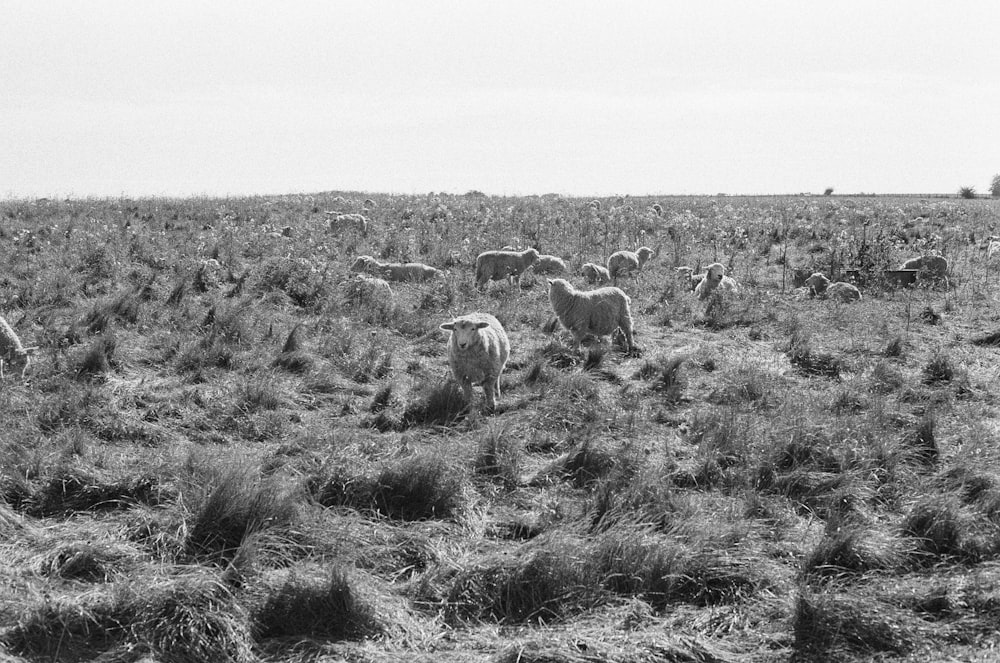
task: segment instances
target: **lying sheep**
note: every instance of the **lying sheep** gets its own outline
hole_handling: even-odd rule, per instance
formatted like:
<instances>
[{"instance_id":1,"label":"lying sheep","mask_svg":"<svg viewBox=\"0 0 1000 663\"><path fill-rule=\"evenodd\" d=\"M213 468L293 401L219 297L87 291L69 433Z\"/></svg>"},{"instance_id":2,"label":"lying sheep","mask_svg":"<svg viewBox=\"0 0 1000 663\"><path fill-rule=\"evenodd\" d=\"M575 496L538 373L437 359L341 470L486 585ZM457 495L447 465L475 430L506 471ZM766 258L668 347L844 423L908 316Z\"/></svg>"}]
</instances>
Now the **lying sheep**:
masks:
<instances>
[{"instance_id":1,"label":"lying sheep","mask_svg":"<svg viewBox=\"0 0 1000 663\"><path fill-rule=\"evenodd\" d=\"M476 287L481 289L491 280L511 279L509 280L519 279L526 269L534 265L539 260L539 253L533 247L520 252L502 250L498 251L488 251L478 254L476 261Z\"/></svg>"},{"instance_id":2,"label":"lying sheep","mask_svg":"<svg viewBox=\"0 0 1000 663\"><path fill-rule=\"evenodd\" d=\"M362 272L382 277L390 281L409 282L426 281L443 275L442 271L422 263L382 263L367 255L361 255L356 258L355 262L351 265L350 270L356 272Z\"/></svg>"},{"instance_id":3,"label":"lying sheep","mask_svg":"<svg viewBox=\"0 0 1000 663\"><path fill-rule=\"evenodd\" d=\"M837 282L831 283L829 279L821 272L815 272L807 279L806 284L812 295L817 296L834 298L844 302L861 301L862 295L858 288L852 284L845 282Z\"/></svg>"},{"instance_id":4,"label":"lying sheep","mask_svg":"<svg viewBox=\"0 0 1000 663\"><path fill-rule=\"evenodd\" d=\"M900 270L918 270L921 276L925 276L936 280L945 279L947 276L949 267L947 259L941 256L927 255L908 260L899 267Z\"/></svg>"},{"instance_id":5,"label":"lying sheep","mask_svg":"<svg viewBox=\"0 0 1000 663\"><path fill-rule=\"evenodd\" d=\"M448 359L453 377L461 385L467 401L471 403L473 396L473 385L482 385L485 393L485 403L490 410L495 410L500 394L500 378L510 354L510 343L502 325L493 315L476 312L456 318L451 322L441 324L440 328L451 332L448 343Z\"/></svg>"},{"instance_id":6,"label":"lying sheep","mask_svg":"<svg viewBox=\"0 0 1000 663\"><path fill-rule=\"evenodd\" d=\"M654 256L654 250L644 246L639 248L636 252L621 250L614 253L608 258L607 267L609 273L613 281L617 282L618 277L630 274L637 275L647 261Z\"/></svg>"},{"instance_id":7,"label":"lying sheep","mask_svg":"<svg viewBox=\"0 0 1000 663\"><path fill-rule=\"evenodd\" d=\"M564 261L557 256L541 254L533 266L533 271L537 274L561 274L567 272L567 267Z\"/></svg>"},{"instance_id":8,"label":"lying sheep","mask_svg":"<svg viewBox=\"0 0 1000 663\"><path fill-rule=\"evenodd\" d=\"M589 336L609 336L617 329L622 329L629 351L634 350L633 329L633 322L630 310L630 298L620 289L612 286L604 287L589 291L578 291L565 279L549 279L549 300L560 323L573 334L577 348Z\"/></svg>"},{"instance_id":9,"label":"lying sheep","mask_svg":"<svg viewBox=\"0 0 1000 663\"><path fill-rule=\"evenodd\" d=\"M700 300L705 300L716 290L726 293L734 293L738 291L737 283L732 278L725 275L725 269L723 265L719 263L714 263L708 266L705 276L697 285L694 290L696 297Z\"/></svg>"},{"instance_id":10,"label":"lying sheep","mask_svg":"<svg viewBox=\"0 0 1000 663\"><path fill-rule=\"evenodd\" d=\"M340 232L347 230L357 230L363 234L367 232L368 226L368 220L364 215L356 213L350 213L342 214L328 211L324 213L330 215L329 222L329 230Z\"/></svg>"},{"instance_id":11,"label":"lying sheep","mask_svg":"<svg viewBox=\"0 0 1000 663\"><path fill-rule=\"evenodd\" d=\"M9 363L13 368L21 366L21 377L24 377L31 362L31 358L38 346L24 347L16 333L6 320L0 315L0 379L4 378L4 366Z\"/></svg>"},{"instance_id":12,"label":"lying sheep","mask_svg":"<svg viewBox=\"0 0 1000 663\"><path fill-rule=\"evenodd\" d=\"M585 263L581 268L581 273L586 279L588 283L601 285L611 283L611 277L607 269L603 266L593 263Z\"/></svg>"}]
</instances>

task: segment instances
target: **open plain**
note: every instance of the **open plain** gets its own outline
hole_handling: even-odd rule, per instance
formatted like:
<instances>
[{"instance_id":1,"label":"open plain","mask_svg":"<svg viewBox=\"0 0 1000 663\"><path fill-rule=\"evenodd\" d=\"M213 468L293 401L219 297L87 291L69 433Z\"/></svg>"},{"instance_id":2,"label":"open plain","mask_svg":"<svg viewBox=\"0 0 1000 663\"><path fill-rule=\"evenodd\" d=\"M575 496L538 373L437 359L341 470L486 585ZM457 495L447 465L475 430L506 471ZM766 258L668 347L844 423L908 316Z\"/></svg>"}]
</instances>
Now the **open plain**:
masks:
<instances>
[{"instance_id":1,"label":"open plain","mask_svg":"<svg viewBox=\"0 0 1000 663\"><path fill-rule=\"evenodd\" d=\"M932 197L629 197L600 199L331 193L246 198L26 200L0 201L0 311L26 346L38 346L26 374L6 371L0 393L0 654L13 661L191 662L422 661L539 662L997 660L1000 607L1000 258L987 250L1000 222L1000 200ZM575 349L572 336L554 322L544 275L474 286L476 256L506 246L558 256L576 288L588 288L579 268L624 248L655 247L656 255L618 285L630 296L637 351L624 352L617 338ZM485 409L479 387L468 404L448 369L444 322L475 310L497 316L511 340L497 409ZM360 254L385 262L422 262L444 273L426 281L375 283L348 270ZM885 273L923 254L947 258L949 277L896 288ZM722 263L739 288L698 300L675 268L698 270ZM860 302L817 298L795 283L815 271L858 282Z\"/></svg>"}]
</instances>

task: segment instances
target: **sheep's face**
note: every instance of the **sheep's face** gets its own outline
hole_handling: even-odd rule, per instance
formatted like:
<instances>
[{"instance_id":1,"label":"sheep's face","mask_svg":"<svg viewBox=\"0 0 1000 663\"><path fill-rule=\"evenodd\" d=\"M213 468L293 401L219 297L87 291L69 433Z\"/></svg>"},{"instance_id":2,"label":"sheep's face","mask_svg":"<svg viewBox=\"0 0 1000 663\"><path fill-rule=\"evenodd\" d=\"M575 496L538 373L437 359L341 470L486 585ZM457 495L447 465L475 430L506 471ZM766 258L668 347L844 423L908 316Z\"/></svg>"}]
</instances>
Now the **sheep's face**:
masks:
<instances>
[{"instance_id":1,"label":"sheep's face","mask_svg":"<svg viewBox=\"0 0 1000 663\"><path fill-rule=\"evenodd\" d=\"M705 278L709 281L717 284L721 282L723 277L725 274L725 270L723 265L718 263L710 264L707 269Z\"/></svg>"},{"instance_id":2,"label":"sheep's face","mask_svg":"<svg viewBox=\"0 0 1000 663\"><path fill-rule=\"evenodd\" d=\"M569 283L564 279L560 279L547 279L550 291L560 289L564 291L568 291L569 287Z\"/></svg>"},{"instance_id":3,"label":"sheep's face","mask_svg":"<svg viewBox=\"0 0 1000 663\"><path fill-rule=\"evenodd\" d=\"M825 292L830 283L829 279L823 274L818 272L811 275L806 281L806 285L814 292L818 294Z\"/></svg>"},{"instance_id":4,"label":"sheep's face","mask_svg":"<svg viewBox=\"0 0 1000 663\"><path fill-rule=\"evenodd\" d=\"M442 324L439 328L452 332L454 342L459 349L464 350L475 344L478 339L478 331L489 326L489 322L458 318L449 323Z\"/></svg>"},{"instance_id":5,"label":"sheep's face","mask_svg":"<svg viewBox=\"0 0 1000 663\"><path fill-rule=\"evenodd\" d=\"M529 264L536 263L539 259L540 255L536 249L532 248L526 250L525 253L527 256Z\"/></svg>"},{"instance_id":6,"label":"sheep's face","mask_svg":"<svg viewBox=\"0 0 1000 663\"><path fill-rule=\"evenodd\" d=\"M675 271L681 280L690 280L693 275L693 270L691 267L684 266L680 267L677 267Z\"/></svg>"},{"instance_id":7,"label":"sheep's face","mask_svg":"<svg viewBox=\"0 0 1000 663\"><path fill-rule=\"evenodd\" d=\"M373 263L374 259L369 256L359 256L355 261L350 268L351 271L358 272L362 272L368 269L369 265Z\"/></svg>"},{"instance_id":8,"label":"sheep's face","mask_svg":"<svg viewBox=\"0 0 1000 663\"><path fill-rule=\"evenodd\" d=\"M645 246L638 249L637 254L639 260L644 263L654 256L654 251L648 247Z\"/></svg>"}]
</instances>

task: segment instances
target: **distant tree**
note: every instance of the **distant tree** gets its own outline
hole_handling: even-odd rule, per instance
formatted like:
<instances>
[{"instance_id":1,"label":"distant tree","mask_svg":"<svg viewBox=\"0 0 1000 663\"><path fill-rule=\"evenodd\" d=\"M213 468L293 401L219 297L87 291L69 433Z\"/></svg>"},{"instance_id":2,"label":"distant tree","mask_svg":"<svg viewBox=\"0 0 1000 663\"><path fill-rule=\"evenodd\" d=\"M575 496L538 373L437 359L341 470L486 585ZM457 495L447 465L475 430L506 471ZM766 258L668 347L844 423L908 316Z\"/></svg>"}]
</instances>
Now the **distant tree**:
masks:
<instances>
[{"instance_id":1,"label":"distant tree","mask_svg":"<svg viewBox=\"0 0 1000 663\"><path fill-rule=\"evenodd\" d=\"M823 195L826 196L831 196L833 193L834 189L833 187L830 187L826 188Z\"/></svg>"},{"instance_id":2,"label":"distant tree","mask_svg":"<svg viewBox=\"0 0 1000 663\"><path fill-rule=\"evenodd\" d=\"M1000 174L996 174L993 178L989 189L992 196L996 197L1000 197Z\"/></svg>"},{"instance_id":3,"label":"distant tree","mask_svg":"<svg viewBox=\"0 0 1000 663\"><path fill-rule=\"evenodd\" d=\"M976 193L974 187L961 187L959 191L959 195L963 198L968 199L972 199L976 198Z\"/></svg>"}]
</instances>

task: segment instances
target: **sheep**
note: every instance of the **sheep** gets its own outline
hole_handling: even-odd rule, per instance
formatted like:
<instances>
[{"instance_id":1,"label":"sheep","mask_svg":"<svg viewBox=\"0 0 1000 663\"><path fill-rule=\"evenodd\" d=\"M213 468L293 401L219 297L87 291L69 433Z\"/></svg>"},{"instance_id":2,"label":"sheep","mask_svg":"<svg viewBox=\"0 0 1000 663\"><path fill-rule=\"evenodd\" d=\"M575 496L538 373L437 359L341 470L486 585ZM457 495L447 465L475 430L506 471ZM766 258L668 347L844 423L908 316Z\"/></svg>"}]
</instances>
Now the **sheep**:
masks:
<instances>
[{"instance_id":1,"label":"sheep","mask_svg":"<svg viewBox=\"0 0 1000 663\"><path fill-rule=\"evenodd\" d=\"M533 271L537 274L559 274L567 272L567 267L564 261L559 257L552 255L541 254L533 266Z\"/></svg>"},{"instance_id":2,"label":"sheep","mask_svg":"<svg viewBox=\"0 0 1000 663\"><path fill-rule=\"evenodd\" d=\"M390 281L404 282L409 281L424 281L444 275L440 270L421 263L382 263L368 255L361 255L356 258L355 262L351 265L350 270L356 272L362 272L385 278Z\"/></svg>"},{"instance_id":3,"label":"sheep","mask_svg":"<svg viewBox=\"0 0 1000 663\"><path fill-rule=\"evenodd\" d=\"M485 402L490 411L495 410L500 394L500 378L510 355L510 342L502 324L492 315L475 311L440 325L441 330L451 331L448 342L448 359L453 377L461 385L467 402L471 403L473 396L473 384L482 385L485 395Z\"/></svg>"},{"instance_id":4,"label":"sheep","mask_svg":"<svg viewBox=\"0 0 1000 663\"><path fill-rule=\"evenodd\" d=\"M539 253L533 247L520 252L510 251L488 251L478 254L476 261L476 287L481 289L491 280L512 279L519 279L523 272L536 263L539 258Z\"/></svg>"},{"instance_id":5,"label":"sheep","mask_svg":"<svg viewBox=\"0 0 1000 663\"><path fill-rule=\"evenodd\" d=\"M715 291L734 293L738 291L738 287L736 283L732 278L725 275L725 269L723 265L719 263L713 263L707 267L706 273L704 277L697 285L694 290L696 297L700 300L705 300Z\"/></svg>"},{"instance_id":6,"label":"sheep","mask_svg":"<svg viewBox=\"0 0 1000 663\"><path fill-rule=\"evenodd\" d=\"M829 279L821 272L815 272L807 279L806 283L810 291L814 295L824 297L831 297L844 302L861 301L862 295L858 288L852 284L844 282L837 282L831 283Z\"/></svg>"},{"instance_id":7,"label":"sheep","mask_svg":"<svg viewBox=\"0 0 1000 663\"><path fill-rule=\"evenodd\" d=\"M698 285L703 281L706 275L706 273L694 274L694 270L690 267L684 266L676 268L677 275L683 285L685 285L690 291L694 291Z\"/></svg>"},{"instance_id":8,"label":"sheep","mask_svg":"<svg viewBox=\"0 0 1000 663\"><path fill-rule=\"evenodd\" d=\"M622 330L630 353L635 349L633 337L633 321L630 310L630 298L619 288L608 286L589 291L581 291L576 289L565 279L548 279L550 303L560 323L573 334L577 349L583 340L590 336L610 336L617 328Z\"/></svg>"},{"instance_id":9,"label":"sheep","mask_svg":"<svg viewBox=\"0 0 1000 663\"><path fill-rule=\"evenodd\" d=\"M24 377L31 362L31 358L38 346L24 347L16 333L4 317L0 316L0 379L4 378L4 367L7 362L14 367L21 365L21 377Z\"/></svg>"},{"instance_id":10,"label":"sheep","mask_svg":"<svg viewBox=\"0 0 1000 663\"><path fill-rule=\"evenodd\" d=\"M636 252L621 250L614 253L607 259L607 269L613 281L617 282L618 277L631 273L637 274L648 260L655 255L653 250L644 246L639 248Z\"/></svg>"},{"instance_id":11,"label":"sheep","mask_svg":"<svg viewBox=\"0 0 1000 663\"><path fill-rule=\"evenodd\" d=\"M611 278L607 269L603 266L593 263L585 263L581 268L581 273L586 279L588 283L601 285L611 283Z\"/></svg>"},{"instance_id":12,"label":"sheep","mask_svg":"<svg viewBox=\"0 0 1000 663\"><path fill-rule=\"evenodd\" d=\"M435 268L422 263L411 263L391 263L381 264L379 268L379 274L388 280L401 282L414 281L412 282L424 281L443 276L443 272Z\"/></svg>"},{"instance_id":13,"label":"sheep","mask_svg":"<svg viewBox=\"0 0 1000 663\"><path fill-rule=\"evenodd\" d=\"M925 276L935 279L946 279L949 267L947 259L941 256L931 255L926 255L908 260L899 267L900 270L918 270L921 276Z\"/></svg>"},{"instance_id":14,"label":"sheep","mask_svg":"<svg viewBox=\"0 0 1000 663\"><path fill-rule=\"evenodd\" d=\"M353 229L360 231L363 234L367 233L368 225L368 220L364 215L357 213L350 213L342 214L330 211L325 212L329 217L329 229L332 231L341 231Z\"/></svg>"}]
</instances>

